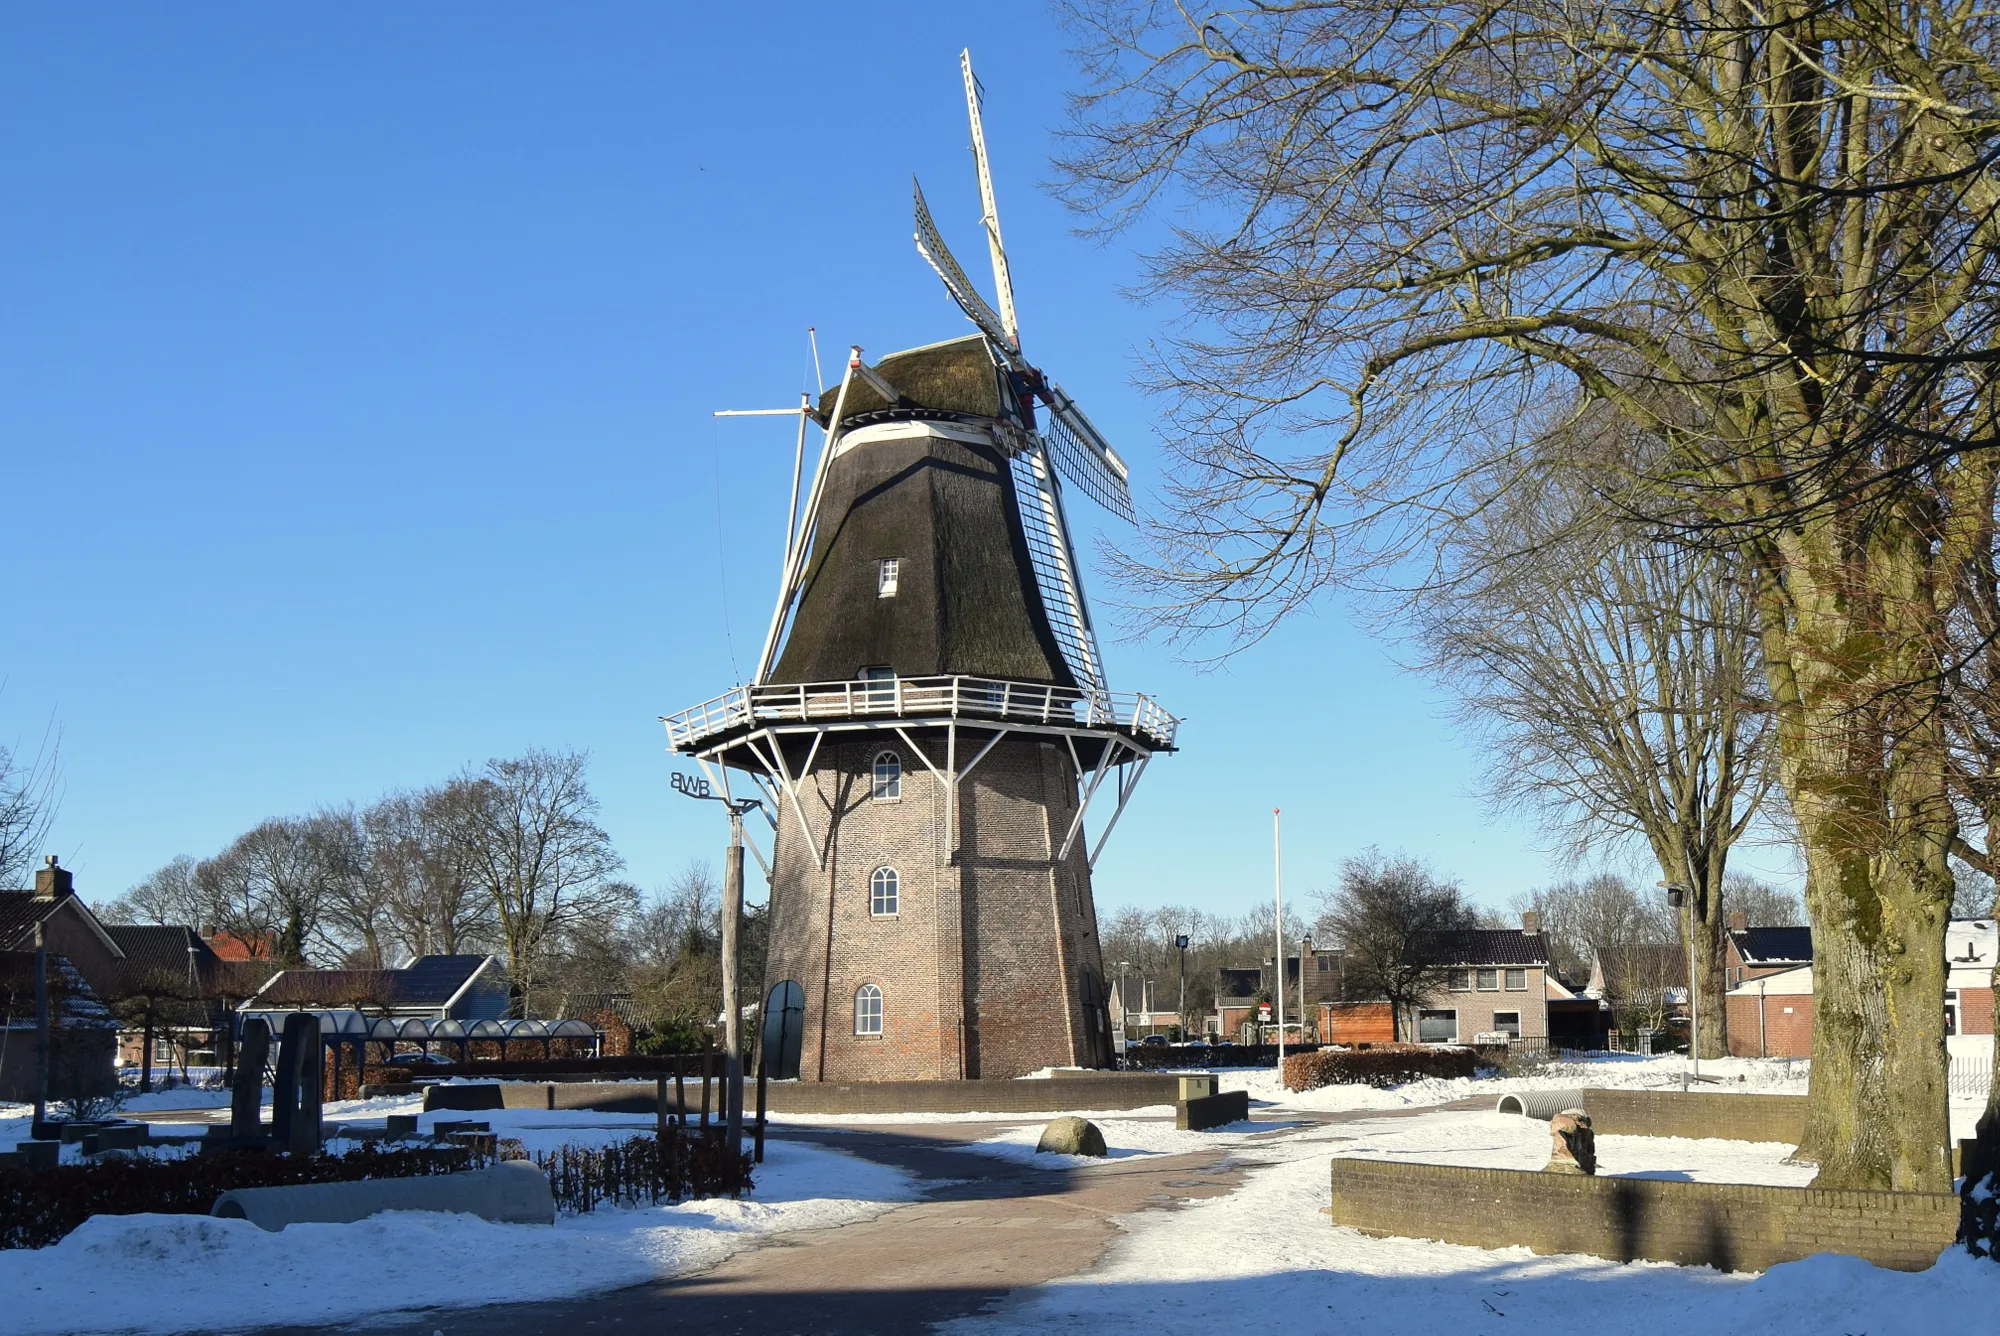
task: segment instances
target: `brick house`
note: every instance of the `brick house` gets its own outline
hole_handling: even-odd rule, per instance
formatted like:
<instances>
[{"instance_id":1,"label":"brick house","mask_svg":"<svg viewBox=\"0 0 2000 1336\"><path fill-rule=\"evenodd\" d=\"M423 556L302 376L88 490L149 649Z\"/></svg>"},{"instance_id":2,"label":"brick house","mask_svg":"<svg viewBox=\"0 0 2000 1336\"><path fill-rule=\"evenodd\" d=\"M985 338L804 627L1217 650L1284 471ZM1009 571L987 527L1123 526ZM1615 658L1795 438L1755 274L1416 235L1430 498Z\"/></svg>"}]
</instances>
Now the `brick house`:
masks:
<instances>
[{"instance_id":1,"label":"brick house","mask_svg":"<svg viewBox=\"0 0 2000 1336\"><path fill-rule=\"evenodd\" d=\"M1815 990L1809 928L1757 929L1741 930L1732 924L1727 965L1738 980L1727 994L1729 1045L1732 1056L1811 1057ZM1994 1029L1993 969L1999 934L1991 919L1950 921L1946 932L1947 988L1945 1003L1947 1045L1953 1055L1980 1058L1991 1054ZM1782 955L1803 956L1803 962L1785 963Z\"/></svg>"},{"instance_id":2,"label":"brick house","mask_svg":"<svg viewBox=\"0 0 2000 1336\"><path fill-rule=\"evenodd\" d=\"M1420 1043L1465 1043L1484 1035L1505 1035L1511 1040L1547 1040L1550 1036L1550 1000L1574 1000L1575 995L1551 975L1549 951L1536 914L1528 913L1519 929L1472 929L1436 934L1420 947L1427 960L1448 966L1444 988L1424 998L1415 1010L1414 1039Z\"/></svg>"},{"instance_id":3,"label":"brick house","mask_svg":"<svg viewBox=\"0 0 2000 1336\"><path fill-rule=\"evenodd\" d=\"M1749 980L1769 976L1811 963L1811 930L1806 927L1749 927L1745 913L1737 912L1730 915L1724 946L1725 988L1732 989Z\"/></svg>"}]
</instances>

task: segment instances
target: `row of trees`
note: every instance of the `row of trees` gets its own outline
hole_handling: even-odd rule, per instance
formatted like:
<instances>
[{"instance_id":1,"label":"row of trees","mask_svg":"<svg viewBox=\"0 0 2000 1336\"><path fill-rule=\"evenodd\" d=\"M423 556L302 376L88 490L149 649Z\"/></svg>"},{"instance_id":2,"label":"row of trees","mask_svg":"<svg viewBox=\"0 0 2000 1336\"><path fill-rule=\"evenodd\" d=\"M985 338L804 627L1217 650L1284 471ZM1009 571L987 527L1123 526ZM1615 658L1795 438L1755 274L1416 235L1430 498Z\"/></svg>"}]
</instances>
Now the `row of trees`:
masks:
<instances>
[{"instance_id":1,"label":"row of trees","mask_svg":"<svg viewBox=\"0 0 2000 1336\"><path fill-rule=\"evenodd\" d=\"M1696 898L1698 949L1713 952L1725 854L1766 774L1783 797L1775 818L1800 849L1817 954L1813 1089L1804 1145L1824 1186L1941 1190L1949 1183L1943 936L1962 865L1992 874L2000 825L2000 392L2000 28L1983 9L1924 5L1455 3L1071 0L1087 81L1062 167L1071 203L1109 229L1170 210L1150 285L1188 315L1186 335L1160 352L1155 381L1173 400L1175 471L1151 547L1128 566L1169 630L1253 638L1333 585L1429 598L1449 631L1458 592L1526 570L1585 530L1585 549L1623 543L1658 574L1607 590L1615 616L1585 630L1606 680L1519 727L1572 729L1599 740L1584 777L1647 764L1615 808ZM1694 704L1666 692L1692 661L1742 686ZM1652 679L1627 692L1614 668L1628 645ZM1505 643L1471 652L1506 680L1517 648ZM1549 753L1533 763L1560 780L1571 758Z\"/></svg>"},{"instance_id":2,"label":"row of trees","mask_svg":"<svg viewBox=\"0 0 2000 1336\"><path fill-rule=\"evenodd\" d=\"M596 818L598 805L586 782L587 757L581 752L532 750L518 757L495 759L426 789L392 794L367 807L328 807L304 816L267 818L208 858L179 857L157 870L103 911L113 921L190 924L208 932L225 932L279 964L321 963L378 968L414 954L491 951L505 959L518 1006L527 1007L573 971L571 961L645 917L638 890L618 876L623 864Z\"/></svg>"}]
</instances>

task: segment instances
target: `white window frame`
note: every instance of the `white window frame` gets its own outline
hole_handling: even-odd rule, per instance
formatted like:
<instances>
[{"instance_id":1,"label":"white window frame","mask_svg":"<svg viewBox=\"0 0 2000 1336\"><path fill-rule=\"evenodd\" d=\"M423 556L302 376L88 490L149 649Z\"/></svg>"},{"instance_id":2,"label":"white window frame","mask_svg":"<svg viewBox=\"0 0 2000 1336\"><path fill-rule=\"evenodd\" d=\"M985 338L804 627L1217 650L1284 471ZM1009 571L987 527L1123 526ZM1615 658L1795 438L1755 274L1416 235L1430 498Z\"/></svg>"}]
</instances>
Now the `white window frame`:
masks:
<instances>
[{"instance_id":1,"label":"white window frame","mask_svg":"<svg viewBox=\"0 0 2000 1336\"><path fill-rule=\"evenodd\" d=\"M1954 1036L1959 1033L1962 1018L1961 1014L1960 991L1955 989L1947 989L1945 996L1945 1035Z\"/></svg>"},{"instance_id":2,"label":"white window frame","mask_svg":"<svg viewBox=\"0 0 2000 1336\"><path fill-rule=\"evenodd\" d=\"M1529 987L1526 967L1517 967L1504 969L1502 977L1503 991L1527 991ZM1514 981L1517 975L1520 981L1518 984Z\"/></svg>"},{"instance_id":3,"label":"white window frame","mask_svg":"<svg viewBox=\"0 0 2000 1336\"><path fill-rule=\"evenodd\" d=\"M874 756L872 763L871 788L871 800L882 802L899 801L901 796L900 788L903 771L899 753L891 749L885 749Z\"/></svg>"},{"instance_id":4,"label":"white window frame","mask_svg":"<svg viewBox=\"0 0 2000 1336\"><path fill-rule=\"evenodd\" d=\"M878 1038L883 1035L885 1028L885 999L880 987L872 983L867 983L858 988L854 996L854 1032L857 1037Z\"/></svg>"},{"instance_id":5,"label":"white window frame","mask_svg":"<svg viewBox=\"0 0 2000 1336\"><path fill-rule=\"evenodd\" d=\"M1522 1012L1516 1011L1495 1011L1492 1015L1492 1031L1500 1033L1508 1033L1512 1039L1522 1038ZM1512 1030L1508 1031L1502 1021L1502 1017L1512 1017Z\"/></svg>"},{"instance_id":6,"label":"white window frame","mask_svg":"<svg viewBox=\"0 0 2000 1336\"><path fill-rule=\"evenodd\" d=\"M1447 978L1447 991L1456 992L1467 992L1472 991L1472 975L1469 969L1454 969L1449 972Z\"/></svg>"},{"instance_id":7,"label":"white window frame","mask_svg":"<svg viewBox=\"0 0 2000 1336\"><path fill-rule=\"evenodd\" d=\"M1417 1042L1422 1043L1457 1043L1459 1031L1459 1013L1457 1008L1419 1008L1416 1019L1417 1031ZM1439 1016L1450 1015L1452 1024L1452 1035L1446 1039L1424 1039L1423 1034L1423 1022L1426 1015Z\"/></svg>"},{"instance_id":8,"label":"white window frame","mask_svg":"<svg viewBox=\"0 0 2000 1336\"><path fill-rule=\"evenodd\" d=\"M898 595L900 572L900 558L883 558L878 563L878 598L892 598Z\"/></svg>"},{"instance_id":9,"label":"white window frame","mask_svg":"<svg viewBox=\"0 0 2000 1336\"><path fill-rule=\"evenodd\" d=\"M874 869L869 880L869 911L872 918L893 918L898 916L900 905L900 876L895 868L885 865ZM887 908L881 907L886 899Z\"/></svg>"},{"instance_id":10,"label":"white window frame","mask_svg":"<svg viewBox=\"0 0 2000 1336\"><path fill-rule=\"evenodd\" d=\"M1483 968L1474 970L1474 986L1476 992L1500 991L1500 980L1499 971L1494 968Z\"/></svg>"}]
</instances>

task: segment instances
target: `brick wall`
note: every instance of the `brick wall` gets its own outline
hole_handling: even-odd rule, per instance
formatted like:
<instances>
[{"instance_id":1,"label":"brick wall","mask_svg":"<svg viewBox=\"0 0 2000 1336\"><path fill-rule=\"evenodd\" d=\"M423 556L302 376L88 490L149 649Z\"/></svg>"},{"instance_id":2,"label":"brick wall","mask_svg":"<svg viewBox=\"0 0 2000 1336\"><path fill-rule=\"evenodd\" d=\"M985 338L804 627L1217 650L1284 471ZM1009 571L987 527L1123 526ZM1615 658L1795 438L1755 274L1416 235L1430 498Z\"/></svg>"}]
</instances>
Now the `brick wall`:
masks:
<instances>
[{"instance_id":1,"label":"brick wall","mask_svg":"<svg viewBox=\"0 0 2000 1336\"><path fill-rule=\"evenodd\" d=\"M1726 998L1729 1050L1733 1056L1810 1058L1812 1049L1813 997L1809 995L1771 994L1764 997L1733 995ZM1760 1003L1763 1015L1760 1028Z\"/></svg>"},{"instance_id":2,"label":"brick wall","mask_svg":"<svg viewBox=\"0 0 2000 1336\"><path fill-rule=\"evenodd\" d=\"M1965 1035L1993 1034L1994 1030L1994 991L1990 988L1967 988L1959 990L1959 1033Z\"/></svg>"},{"instance_id":3,"label":"brick wall","mask_svg":"<svg viewBox=\"0 0 2000 1336\"><path fill-rule=\"evenodd\" d=\"M1476 1034L1492 1032L1495 1028L1493 1014L1497 1011L1518 1013L1521 1038L1547 1038L1547 987L1542 968L1530 967L1523 970L1525 988L1518 990L1505 990L1506 969L1493 970L1498 990L1479 991L1476 987L1463 991L1452 990L1442 991L1424 1000L1422 1008L1456 1010L1458 1022L1456 1042L1470 1043ZM1476 985L1478 970L1471 970L1471 979ZM1415 1019L1412 1015L1410 1022L1414 1039Z\"/></svg>"},{"instance_id":4,"label":"brick wall","mask_svg":"<svg viewBox=\"0 0 2000 1336\"><path fill-rule=\"evenodd\" d=\"M1130 1109L1177 1104L1180 1084L1176 1076L1097 1073L1056 1080L961 1080L850 1083L808 1082L767 1085L767 1111L799 1113L1054 1113L1083 1109ZM574 1109L653 1114L658 1096L654 1082L580 1082L554 1083L506 1082L426 1088L426 1108L483 1108ZM680 1088L689 1114L697 1114L701 1105L701 1080L688 1078ZM709 1089L710 1117L720 1116L722 1083L716 1080ZM755 1083L746 1082L745 1117L755 1116ZM670 1107L675 1083L667 1081Z\"/></svg>"},{"instance_id":5,"label":"brick wall","mask_svg":"<svg viewBox=\"0 0 2000 1336\"><path fill-rule=\"evenodd\" d=\"M1075 811L1077 782L1066 752L1022 735L1001 741L960 784L956 857L948 838L946 789L908 740L887 732L825 742L801 788L805 815L826 862L818 867L789 801L780 805L765 994L782 979L798 980L806 996L801 1078L826 1081L1006 1078L1053 1065L1097 1066L1107 1062L1100 952L1084 841L1060 864L1052 857ZM865 1037L854 1033L854 996L869 983L883 991L883 1034ZM870 798L873 760L884 749L897 753L902 764L901 796L891 801ZM885 865L898 873L899 903L893 918L870 913L870 878ZM932 733L913 737L932 763L945 766L946 739ZM965 765L987 739L971 731L960 735L958 763ZM1086 998L1086 975L1094 981L1095 998Z\"/></svg>"},{"instance_id":6,"label":"brick wall","mask_svg":"<svg viewBox=\"0 0 2000 1336\"><path fill-rule=\"evenodd\" d=\"M1957 1196L1679 1182L1344 1159L1332 1160L1332 1220L1372 1235L1429 1239L1484 1248L1523 1246L1538 1254L1581 1253L1621 1261L1644 1259L1752 1272L1821 1252L1847 1253L1892 1269L1926 1270L1955 1239L1960 1211Z\"/></svg>"},{"instance_id":7,"label":"brick wall","mask_svg":"<svg viewBox=\"0 0 2000 1336\"><path fill-rule=\"evenodd\" d=\"M1803 1133L1807 1100L1802 1096L1611 1090L1593 1088L1582 1091L1582 1103L1597 1134L1731 1139L1797 1145Z\"/></svg>"}]
</instances>

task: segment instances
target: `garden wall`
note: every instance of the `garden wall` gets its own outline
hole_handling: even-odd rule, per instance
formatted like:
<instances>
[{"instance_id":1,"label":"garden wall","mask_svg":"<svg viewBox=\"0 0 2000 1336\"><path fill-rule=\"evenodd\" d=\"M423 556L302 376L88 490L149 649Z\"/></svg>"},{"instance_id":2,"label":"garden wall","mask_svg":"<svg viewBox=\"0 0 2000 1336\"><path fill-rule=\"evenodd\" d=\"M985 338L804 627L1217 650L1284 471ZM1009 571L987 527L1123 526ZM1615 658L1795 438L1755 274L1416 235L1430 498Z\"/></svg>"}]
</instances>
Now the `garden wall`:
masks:
<instances>
[{"instance_id":1,"label":"garden wall","mask_svg":"<svg viewBox=\"0 0 2000 1336\"><path fill-rule=\"evenodd\" d=\"M1960 1202L1953 1194L1921 1194L1681 1182L1344 1159L1332 1160L1332 1221L1372 1235L1431 1239L1483 1248L1523 1246L1538 1254L1581 1253L1624 1262L1643 1259L1713 1267L1722 1271L1756 1271L1821 1252L1847 1253L1899 1271L1927 1270L1956 1239Z\"/></svg>"},{"instance_id":2,"label":"garden wall","mask_svg":"<svg viewBox=\"0 0 2000 1336\"><path fill-rule=\"evenodd\" d=\"M1796 1146L1803 1135L1807 1101L1804 1096L1703 1093L1699 1092L1617 1090L1586 1088L1581 1101L1597 1134L1727 1139L1760 1142L1778 1142Z\"/></svg>"},{"instance_id":3,"label":"garden wall","mask_svg":"<svg viewBox=\"0 0 2000 1336\"><path fill-rule=\"evenodd\" d=\"M772 1083L767 1088L767 1109L774 1113L1033 1113L1175 1105L1181 1095L1176 1075L1086 1074L1047 1080L1006 1080ZM653 1114L657 1103L654 1083L642 1080L619 1082L509 1083L429 1087L425 1109L541 1108ZM700 1080L690 1079L681 1088L689 1113L700 1110ZM711 1117L720 1113L721 1083L717 1082L710 1091ZM755 1109L755 1080L746 1082L746 1115ZM667 1082L671 1102L674 1082Z\"/></svg>"}]
</instances>

